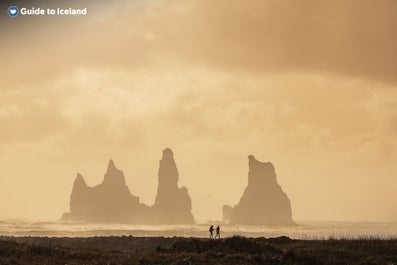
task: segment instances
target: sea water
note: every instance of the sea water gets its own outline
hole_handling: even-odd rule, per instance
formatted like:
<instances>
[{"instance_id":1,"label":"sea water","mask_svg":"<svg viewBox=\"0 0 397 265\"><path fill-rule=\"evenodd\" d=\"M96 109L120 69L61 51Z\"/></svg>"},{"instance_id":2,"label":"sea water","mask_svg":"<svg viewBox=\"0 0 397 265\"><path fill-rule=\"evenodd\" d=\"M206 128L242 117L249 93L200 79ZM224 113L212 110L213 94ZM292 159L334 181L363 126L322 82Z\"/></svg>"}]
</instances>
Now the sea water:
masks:
<instances>
[{"instance_id":1,"label":"sea water","mask_svg":"<svg viewBox=\"0 0 397 265\"><path fill-rule=\"evenodd\" d=\"M181 225L166 225L154 226L138 225L116 224L103 224L79 222L68 222L43 220L39 221L35 220L5 220L0 222L0 236L30 236L71 237L114 236L146 236L150 237L159 236L171 237L175 236L182 237L209 237L208 228L210 224ZM250 237L273 237L286 236L295 239L326 239L333 238L338 239L345 238L349 239L370 238L380 238L384 239L397 238L397 222L319 222L299 221L296 226L287 227L245 226L238 226L224 225L220 224L221 228L221 236L228 237L235 235Z\"/></svg>"}]
</instances>

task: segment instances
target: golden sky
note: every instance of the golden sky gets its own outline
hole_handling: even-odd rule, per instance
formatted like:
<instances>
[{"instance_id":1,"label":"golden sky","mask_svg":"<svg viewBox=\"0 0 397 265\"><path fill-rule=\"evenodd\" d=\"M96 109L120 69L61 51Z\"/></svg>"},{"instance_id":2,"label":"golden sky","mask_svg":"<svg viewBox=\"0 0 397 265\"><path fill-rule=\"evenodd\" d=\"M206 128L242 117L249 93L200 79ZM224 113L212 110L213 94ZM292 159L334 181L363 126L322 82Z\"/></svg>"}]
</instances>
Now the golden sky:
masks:
<instances>
[{"instance_id":1,"label":"golden sky","mask_svg":"<svg viewBox=\"0 0 397 265\"><path fill-rule=\"evenodd\" d=\"M130 190L146 204L153 204L157 185L158 161L164 148L169 147L173 149L180 176L180 185L186 185L192 198L194 214L197 220L220 219L222 204L237 204L247 183L248 155L253 153L259 160L274 162L279 182L291 200L294 220L330 220L397 221L397 74L397 2L393 0L370 1L262 0L121 1L89 5L89 16L81 18L40 18L34 17L2 18L2 43L0 67L0 218L57 218L67 210L73 181L77 172L81 172L89 185L101 183L110 157L124 171Z\"/></svg>"}]
</instances>

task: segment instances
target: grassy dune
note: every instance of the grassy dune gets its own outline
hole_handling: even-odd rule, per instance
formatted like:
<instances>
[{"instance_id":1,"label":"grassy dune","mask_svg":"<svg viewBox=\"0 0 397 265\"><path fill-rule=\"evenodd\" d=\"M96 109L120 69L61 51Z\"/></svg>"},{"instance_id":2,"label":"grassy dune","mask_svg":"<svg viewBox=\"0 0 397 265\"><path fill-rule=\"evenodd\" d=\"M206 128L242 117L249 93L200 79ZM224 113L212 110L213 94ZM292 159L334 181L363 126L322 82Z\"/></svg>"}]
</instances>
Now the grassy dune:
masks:
<instances>
[{"instance_id":1,"label":"grassy dune","mask_svg":"<svg viewBox=\"0 0 397 265\"><path fill-rule=\"evenodd\" d=\"M136 237L108 237L74 238L20 237L0 237L0 264L19 264L23 265L46 264L66 264L70 265L85 264L127 264L131 265L138 264L226 264L230 265L237 264L361 264L374 264L397 265L397 239L374 239L366 238L350 240L349 239L335 240L294 240L284 237L270 239L262 238L233 237L219 240L192 238Z\"/></svg>"}]
</instances>

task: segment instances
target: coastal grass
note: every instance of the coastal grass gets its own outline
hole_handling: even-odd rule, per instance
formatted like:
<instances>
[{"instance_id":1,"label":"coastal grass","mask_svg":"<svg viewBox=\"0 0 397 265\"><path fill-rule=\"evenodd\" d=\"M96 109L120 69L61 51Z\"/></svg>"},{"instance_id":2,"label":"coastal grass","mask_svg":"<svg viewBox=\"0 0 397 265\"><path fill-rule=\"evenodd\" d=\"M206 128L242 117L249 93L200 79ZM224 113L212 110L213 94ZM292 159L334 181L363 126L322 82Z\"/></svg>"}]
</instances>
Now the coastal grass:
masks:
<instances>
[{"instance_id":1,"label":"coastal grass","mask_svg":"<svg viewBox=\"0 0 397 265\"><path fill-rule=\"evenodd\" d=\"M0 264L64 264L72 265L83 264L118 264L122 265L147 264L250 264L347 264L351 265L360 264L365 265L374 264L397 265L397 239L392 237L380 238L371 237L312 240L299 240L286 237L270 238L249 238L237 236L217 240L200 238L164 237L141 237L124 236L118 237L64 238L32 237L0 237Z\"/></svg>"}]
</instances>

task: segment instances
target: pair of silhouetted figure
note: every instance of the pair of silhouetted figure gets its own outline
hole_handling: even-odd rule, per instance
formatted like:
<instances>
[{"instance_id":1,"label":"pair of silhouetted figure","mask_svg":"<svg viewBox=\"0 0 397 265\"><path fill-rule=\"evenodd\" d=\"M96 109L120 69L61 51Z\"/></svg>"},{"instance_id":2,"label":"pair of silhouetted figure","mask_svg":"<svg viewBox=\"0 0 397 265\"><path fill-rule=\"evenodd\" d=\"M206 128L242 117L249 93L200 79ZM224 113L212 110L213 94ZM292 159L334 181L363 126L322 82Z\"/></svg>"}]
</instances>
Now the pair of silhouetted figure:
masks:
<instances>
[{"instance_id":1,"label":"pair of silhouetted figure","mask_svg":"<svg viewBox=\"0 0 397 265\"><path fill-rule=\"evenodd\" d=\"M210 234L210 238L214 238L213 233L215 229L216 232L215 239L218 238L220 239L220 228L219 224L214 230L214 226L212 224L209 229Z\"/></svg>"}]
</instances>

